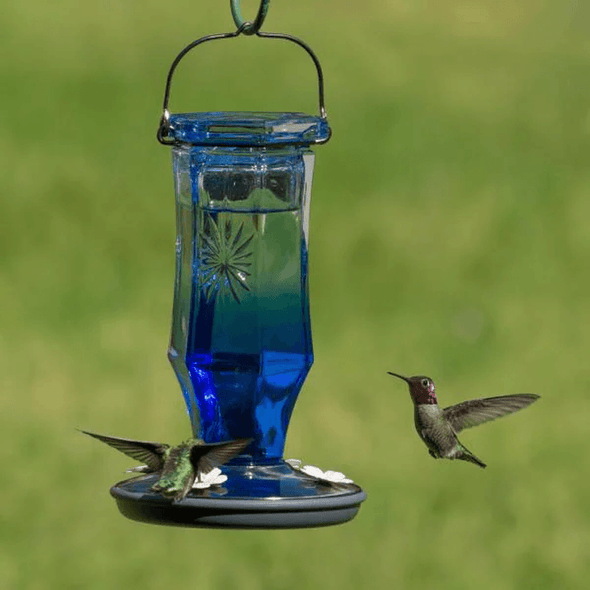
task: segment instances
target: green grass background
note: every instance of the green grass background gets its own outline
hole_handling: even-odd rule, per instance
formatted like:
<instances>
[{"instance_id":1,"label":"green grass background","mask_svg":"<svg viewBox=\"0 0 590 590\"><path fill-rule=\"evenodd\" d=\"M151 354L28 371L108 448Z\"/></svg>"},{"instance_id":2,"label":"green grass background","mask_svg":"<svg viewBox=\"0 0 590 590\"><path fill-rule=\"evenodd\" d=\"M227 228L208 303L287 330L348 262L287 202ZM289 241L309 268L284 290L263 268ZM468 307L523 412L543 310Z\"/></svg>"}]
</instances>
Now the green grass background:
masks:
<instances>
[{"instance_id":1,"label":"green grass background","mask_svg":"<svg viewBox=\"0 0 590 590\"><path fill-rule=\"evenodd\" d=\"M122 436L177 442L190 434L181 394L166 357L174 270L174 204L169 151L154 140L167 68L180 48L201 35L233 29L228 2L183 1L57 2L8 0L0 5L0 310L0 442L0 586L9 589L223 588L276 590L293 588L502 589L582 589L590 577L590 494L588 433L590 377L590 4L572 0L393 0L272 2L265 29L288 32L308 40L322 60L333 140L317 149L311 224L311 301L316 362L298 401L289 430L286 455L348 474L367 490L368 498L354 522L339 527L293 531L214 531L138 525L121 517L107 491L130 463L122 455L76 433L75 426ZM178 69L171 110L317 110L314 69L300 48L276 41L242 38L198 48ZM443 405L474 397L533 390L544 397L526 412L464 434L463 441L490 465L484 472L466 463L433 462L414 432L410 399L403 384L386 375L386 370L433 376ZM244 0L243 13L253 14L258 3Z\"/></svg>"}]
</instances>

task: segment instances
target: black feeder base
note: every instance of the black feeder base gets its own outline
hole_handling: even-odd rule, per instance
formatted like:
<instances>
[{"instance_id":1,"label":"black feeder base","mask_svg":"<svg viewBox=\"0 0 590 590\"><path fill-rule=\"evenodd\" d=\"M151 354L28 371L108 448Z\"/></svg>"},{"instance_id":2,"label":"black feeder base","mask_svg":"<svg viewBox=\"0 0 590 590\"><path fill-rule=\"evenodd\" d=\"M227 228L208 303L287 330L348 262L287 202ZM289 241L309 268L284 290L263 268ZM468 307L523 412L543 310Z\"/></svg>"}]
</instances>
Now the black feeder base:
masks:
<instances>
[{"instance_id":1,"label":"black feeder base","mask_svg":"<svg viewBox=\"0 0 590 590\"><path fill-rule=\"evenodd\" d=\"M229 465L222 469L229 479L224 484L201 490L193 489L183 500L175 501L150 489L159 477L155 474L142 476L120 482L113 486L110 491L123 515L133 520L146 523L174 526L216 528L251 529L282 529L326 526L344 523L354 518L366 496L365 492L356 484L332 483L314 478L292 468L285 462L271 466Z\"/></svg>"}]
</instances>

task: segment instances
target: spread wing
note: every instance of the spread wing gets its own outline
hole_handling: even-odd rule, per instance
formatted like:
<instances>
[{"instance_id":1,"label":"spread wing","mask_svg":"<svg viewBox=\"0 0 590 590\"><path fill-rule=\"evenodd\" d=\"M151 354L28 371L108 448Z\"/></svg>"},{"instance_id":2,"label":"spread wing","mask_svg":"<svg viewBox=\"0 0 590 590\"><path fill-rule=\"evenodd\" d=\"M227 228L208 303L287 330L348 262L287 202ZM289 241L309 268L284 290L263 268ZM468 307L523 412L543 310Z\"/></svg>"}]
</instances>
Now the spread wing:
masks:
<instances>
[{"instance_id":1,"label":"spread wing","mask_svg":"<svg viewBox=\"0 0 590 590\"><path fill-rule=\"evenodd\" d=\"M82 430L80 431L103 442L136 460L146 464L151 471L159 471L163 466L165 450L169 448L170 445L153 442L114 437L103 435Z\"/></svg>"},{"instance_id":2,"label":"spread wing","mask_svg":"<svg viewBox=\"0 0 590 590\"><path fill-rule=\"evenodd\" d=\"M459 432L464 429L473 427L517 411L526 407L538 399L541 396L534 394L517 394L511 395L471 400L455 405L448 407L443 410L445 418L448 420L455 432Z\"/></svg>"},{"instance_id":3,"label":"spread wing","mask_svg":"<svg viewBox=\"0 0 590 590\"><path fill-rule=\"evenodd\" d=\"M208 473L215 468L224 464L237 455L252 442L253 438L241 438L230 441L218 443L195 445L191 451L191 461L195 469L203 473Z\"/></svg>"}]
</instances>

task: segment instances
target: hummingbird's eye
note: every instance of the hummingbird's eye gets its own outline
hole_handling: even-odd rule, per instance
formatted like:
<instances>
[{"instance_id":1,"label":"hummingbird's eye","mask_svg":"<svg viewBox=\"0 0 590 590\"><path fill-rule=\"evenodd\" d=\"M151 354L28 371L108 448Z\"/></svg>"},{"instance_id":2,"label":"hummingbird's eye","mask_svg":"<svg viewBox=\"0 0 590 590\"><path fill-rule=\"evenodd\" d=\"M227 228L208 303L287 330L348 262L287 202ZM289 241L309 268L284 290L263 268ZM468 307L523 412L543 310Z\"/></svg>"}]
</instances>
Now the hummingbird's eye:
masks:
<instances>
[{"instance_id":1,"label":"hummingbird's eye","mask_svg":"<svg viewBox=\"0 0 590 590\"><path fill-rule=\"evenodd\" d=\"M421 381L421 385L425 388L428 388L429 386L429 381L428 379L424 379Z\"/></svg>"}]
</instances>

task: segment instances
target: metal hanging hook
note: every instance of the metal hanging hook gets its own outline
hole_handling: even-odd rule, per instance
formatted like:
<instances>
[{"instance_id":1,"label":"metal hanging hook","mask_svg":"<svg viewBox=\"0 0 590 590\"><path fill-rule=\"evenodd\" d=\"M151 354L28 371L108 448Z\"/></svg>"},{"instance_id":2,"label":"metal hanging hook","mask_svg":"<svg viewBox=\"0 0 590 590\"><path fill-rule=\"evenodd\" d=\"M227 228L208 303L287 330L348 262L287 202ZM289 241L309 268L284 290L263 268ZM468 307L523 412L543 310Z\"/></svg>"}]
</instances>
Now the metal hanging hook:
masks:
<instances>
[{"instance_id":1,"label":"metal hanging hook","mask_svg":"<svg viewBox=\"0 0 590 590\"><path fill-rule=\"evenodd\" d=\"M241 32L246 35L250 35L257 34L260 30L265 19L269 8L270 0L261 0L259 9L256 17L254 21L245 21L243 18L241 13L240 0L230 0L230 5L233 18L236 25Z\"/></svg>"}]
</instances>

